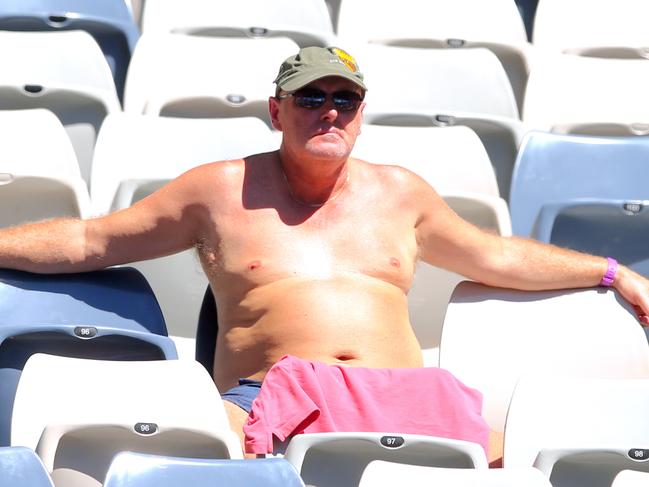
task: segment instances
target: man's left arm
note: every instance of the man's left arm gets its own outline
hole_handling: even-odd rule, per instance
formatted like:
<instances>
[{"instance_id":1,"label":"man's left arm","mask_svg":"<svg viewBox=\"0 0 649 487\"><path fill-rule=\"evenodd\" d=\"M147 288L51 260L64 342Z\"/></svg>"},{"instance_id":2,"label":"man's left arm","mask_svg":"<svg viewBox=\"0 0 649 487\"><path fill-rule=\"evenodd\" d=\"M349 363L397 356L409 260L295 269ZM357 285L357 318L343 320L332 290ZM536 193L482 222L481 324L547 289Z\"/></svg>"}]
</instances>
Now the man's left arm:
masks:
<instances>
[{"instance_id":1,"label":"man's left arm","mask_svg":"<svg viewBox=\"0 0 649 487\"><path fill-rule=\"evenodd\" d=\"M491 286L526 290L544 290L592 287L600 284L609 267L609 263L605 257L591 255L519 237L502 237L478 228L459 217L434 190L429 187L421 193L422 210L416 228L417 241L421 258L430 264L447 269ZM621 295L635 307L642 323L649 325L649 280L622 265L618 265L612 285Z\"/></svg>"}]
</instances>

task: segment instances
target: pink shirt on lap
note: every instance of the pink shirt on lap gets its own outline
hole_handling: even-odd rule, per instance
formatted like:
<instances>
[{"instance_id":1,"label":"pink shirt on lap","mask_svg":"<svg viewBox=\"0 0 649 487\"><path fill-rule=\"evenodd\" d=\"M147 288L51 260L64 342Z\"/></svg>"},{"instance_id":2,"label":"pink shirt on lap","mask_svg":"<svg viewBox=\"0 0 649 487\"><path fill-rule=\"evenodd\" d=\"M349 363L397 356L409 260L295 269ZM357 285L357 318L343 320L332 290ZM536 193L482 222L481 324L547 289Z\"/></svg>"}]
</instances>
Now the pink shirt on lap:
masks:
<instances>
[{"instance_id":1,"label":"pink shirt on lap","mask_svg":"<svg viewBox=\"0 0 649 487\"><path fill-rule=\"evenodd\" d=\"M255 400L244 428L246 452L260 454L273 453L273 435L280 441L301 433L331 432L385 432L436 436L480 443L487 452L489 429L481 415L482 403L481 393L464 385L446 370L437 368L382 369L340 366L308 361L286 355L271 368L264 379L259 396Z\"/></svg>"}]
</instances>

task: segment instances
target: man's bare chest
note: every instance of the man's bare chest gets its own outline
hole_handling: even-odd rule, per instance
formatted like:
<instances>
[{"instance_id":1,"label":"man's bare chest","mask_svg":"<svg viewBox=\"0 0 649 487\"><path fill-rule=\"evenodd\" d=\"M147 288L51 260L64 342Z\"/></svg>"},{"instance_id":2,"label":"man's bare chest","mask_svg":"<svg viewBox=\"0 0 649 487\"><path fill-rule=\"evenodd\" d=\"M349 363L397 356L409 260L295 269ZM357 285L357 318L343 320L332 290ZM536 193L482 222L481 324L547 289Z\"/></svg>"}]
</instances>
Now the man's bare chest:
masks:
<instances>
[{"instance_id":1,"label":"man's bare chest","mask_svg":"<svg viewBox=\"0 0 649 487\"><path fill-rule=\"evenodd\" d=\"M258 209L253 211L240 211L225 220L216 222L217 245L211 246L212 277L216 280L224 279L238 282L248 287L262 286L279 280L293 277L302 278L325 279L344 273L356 273L380 279L407 291L411 284L417 252L414 223L406 218L398 218L387 211L338 211L317 215L317 211L305 218L299 218L289 221L273 209Z\"/></svg>"}]
</instances>

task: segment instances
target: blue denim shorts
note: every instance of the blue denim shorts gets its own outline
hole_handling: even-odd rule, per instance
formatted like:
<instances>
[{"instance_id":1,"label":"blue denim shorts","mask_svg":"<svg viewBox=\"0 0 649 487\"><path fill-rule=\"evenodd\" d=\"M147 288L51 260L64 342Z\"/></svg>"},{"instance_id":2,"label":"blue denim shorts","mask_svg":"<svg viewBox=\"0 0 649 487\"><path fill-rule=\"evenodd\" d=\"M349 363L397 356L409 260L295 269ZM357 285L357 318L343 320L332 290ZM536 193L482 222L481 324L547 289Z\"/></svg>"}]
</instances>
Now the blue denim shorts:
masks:
<instances>
[{"instance_id":1,"label":"blue denim shorts","mask_svg":"<svg viewBox=\"0 0 649 487\"><path fill-rule=\"evenodd\" d=\"M250 413L252 407L252 403L259 394L262 382L257 380L247 379L239 379L239 385L230 389L221 395L221 398L238 406L245 410L246 412Z\"/></svg>"}]
</instances>

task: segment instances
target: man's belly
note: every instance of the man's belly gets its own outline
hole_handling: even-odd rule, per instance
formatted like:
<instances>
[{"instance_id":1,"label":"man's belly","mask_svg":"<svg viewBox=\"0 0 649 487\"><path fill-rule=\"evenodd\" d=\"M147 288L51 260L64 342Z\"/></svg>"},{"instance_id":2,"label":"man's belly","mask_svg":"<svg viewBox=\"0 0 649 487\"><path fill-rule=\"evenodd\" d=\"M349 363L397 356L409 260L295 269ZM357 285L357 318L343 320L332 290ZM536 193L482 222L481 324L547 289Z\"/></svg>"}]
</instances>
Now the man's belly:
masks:
<instances>
[{"instance_id":1,"label":"man's belly","mask_svg":"<svg viewBox=\"0 0 649 487\"><path fill-rule=\"evenodd\" d=\"M223 316L219 307L219 336L217 342L214 376L215 382L221 391L233 386L240 377L262 379L267 370L284 355L289 354L302 358L330 363L345 363L351 366L380 367L420 367L422 363L420 348L408 319L407 298L401 289L380 279L356 274L344 274L325 279L299 278L283 279L250 291L237 306L225 308L232 311Z\"/></svg>"}]
</instances>

